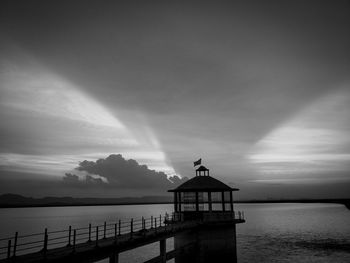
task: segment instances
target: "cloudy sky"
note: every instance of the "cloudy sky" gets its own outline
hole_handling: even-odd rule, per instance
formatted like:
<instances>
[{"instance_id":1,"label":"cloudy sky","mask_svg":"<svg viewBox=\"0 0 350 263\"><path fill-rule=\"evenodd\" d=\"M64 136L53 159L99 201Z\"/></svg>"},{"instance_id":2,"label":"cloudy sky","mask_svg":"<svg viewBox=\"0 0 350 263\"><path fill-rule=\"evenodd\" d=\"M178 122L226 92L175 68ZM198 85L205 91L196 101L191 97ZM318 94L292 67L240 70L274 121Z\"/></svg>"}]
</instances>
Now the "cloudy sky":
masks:
<instances>
[{"instance_id":1,"label":"cloudy sky","mask_svg":"<svg viewBox=\"0 0 350 263\"><path fill-rule=\"evenodd\" d=\"M241 190L237 197L243 199L276 198L320 198L349 197L350 171L350 1L232 1L228 2L150 1L11 1L1 2L0 16L0 194L9 192L34 196L56 195L85 196L113 196L161 194L182 180L173 176L192 178L194 174L193 161L201 157L213 176Z\"/></svg>"}]
</instances>

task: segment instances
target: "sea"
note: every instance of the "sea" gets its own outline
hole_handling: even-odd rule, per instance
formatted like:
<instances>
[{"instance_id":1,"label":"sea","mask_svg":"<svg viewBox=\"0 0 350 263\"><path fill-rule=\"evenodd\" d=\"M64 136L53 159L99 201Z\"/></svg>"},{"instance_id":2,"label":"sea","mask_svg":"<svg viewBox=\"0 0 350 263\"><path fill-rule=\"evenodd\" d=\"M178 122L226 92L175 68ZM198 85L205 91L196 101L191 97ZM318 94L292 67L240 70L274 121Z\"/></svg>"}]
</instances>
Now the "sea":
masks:
<instances>
[{"instance_id":1,"label":"sea","mask_svg":"<svg viewBox=\"0 0 350 263\"><path fill-rule=\"evenodd\" d=\"M246 223L237 225L237 240L238 262L243 263L253 262L268 263L274 262L295 263L304 262L331 263L350 263L350 211L344 205L338 204L314 203L310 204L304 203L262 203L260 204L235 204L235 211L244 211ZM86 227L89 223L102 225L104 221L111 222L133 218L149 217L172 212L174 207L170 204L158 204L156 205L136 205L102 206L47 207L19 208L6 208L0 209L0 239L13 235L17 230L20 235L42 232L45 227L50 231L65 229L70 225L74 228ZM159 255L159 243L154 243L149 245L125 252L119 254L119 262L143 262ZM167 241L167 251L173 250L174 242L170 237ZM99 262L108 262L107 259Z\"/></svg>"}]
</instances>

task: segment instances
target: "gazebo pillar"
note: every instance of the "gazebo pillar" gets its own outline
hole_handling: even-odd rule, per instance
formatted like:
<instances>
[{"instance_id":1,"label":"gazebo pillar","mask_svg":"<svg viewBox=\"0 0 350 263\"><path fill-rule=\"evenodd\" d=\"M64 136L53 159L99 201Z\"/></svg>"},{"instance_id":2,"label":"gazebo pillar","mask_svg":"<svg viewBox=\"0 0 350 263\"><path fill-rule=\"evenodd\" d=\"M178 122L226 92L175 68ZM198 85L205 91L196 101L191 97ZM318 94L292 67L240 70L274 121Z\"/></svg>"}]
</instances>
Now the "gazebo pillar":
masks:
<instances>
[{"instance_id":1,"label":"gazebo pillar","mask_svg":"<svg viewBox=\"0 0 350 263\"><path fill-rule=\"evenodd\" d=\"M195 192L195 199L196 205L195 203L196 207L196 212L200 211L199 210L199 203L198 192Z\"/></svg>"},{"instance_id":2,"label":"gazebo pillar","mask_svg":"<svg viewBox=\"0 0 350 263\"><path fill-rule=\"evenodd\" d=\"M230 202L231 212L234 212L233 201L233 195L231 190L230 193Z\"/></svg>"},{"instance_id":3,"label":"gazebo pillar","mask_svg":"<svg viewBox=\"0 0 350 263\"><path fill-rule=\"evenodd\" d=\"M222 206L222 211L225 212L225 202L224 195L224 191L221 192Z\"/></svg>"},{"instance_id":4,"label":"gazebo pillar","mask_svg":"<svg viewBox=\"0 0 350 263\"><path fill-rule=\"evenodd\" d=\"M208 198L209 212L212 212L212 204L211 193L209 190L208 194Z\"/></svg>"},{"instance_id":5,"label":"gazebo pillar","mask_svg":"<svg viewBox=\"0 0 350 263\"><path fill-rule=\"evenodd\" d=\"M177 192L174 192L174 204L175 212L178 212L178 205L177 196Z\"/></svg>"},{"instance_id":6,"label":"gazebo pillar","mask_svg":"<svg viewBox=\"0 0 350 263\"><path fill-rule=\"evenodd\" d=\"M176 193L178 194L178 203L179 207L178 212L181 212L181 192Z\"/></svg>"}]
</instances>

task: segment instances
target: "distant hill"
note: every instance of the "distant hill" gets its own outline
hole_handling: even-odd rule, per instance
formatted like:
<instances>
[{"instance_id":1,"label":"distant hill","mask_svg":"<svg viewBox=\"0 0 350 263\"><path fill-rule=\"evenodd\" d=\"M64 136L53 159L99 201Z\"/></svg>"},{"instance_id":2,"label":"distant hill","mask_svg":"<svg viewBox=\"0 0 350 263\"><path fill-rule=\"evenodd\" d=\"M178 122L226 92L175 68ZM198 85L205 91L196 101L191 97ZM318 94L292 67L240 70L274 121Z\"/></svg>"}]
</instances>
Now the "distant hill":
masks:
<instances>
[{"instance_id":1,"label":"distant hill","mask_svg":"<svg viewBox=\"0 0 350 263\"><path fill-rule=\"evenodd\" d=\"M84 198L62 197L49 197L39 198L25 197L20 195L14 194L4 194L0 196L0 208L11 207L22 207L45 206L68 206L91 205L113 205L136 204L147 204L168 203L172 203L172 197L168 196L155 196L133 197L111 198Z\"/></svg>"}]
</instances>

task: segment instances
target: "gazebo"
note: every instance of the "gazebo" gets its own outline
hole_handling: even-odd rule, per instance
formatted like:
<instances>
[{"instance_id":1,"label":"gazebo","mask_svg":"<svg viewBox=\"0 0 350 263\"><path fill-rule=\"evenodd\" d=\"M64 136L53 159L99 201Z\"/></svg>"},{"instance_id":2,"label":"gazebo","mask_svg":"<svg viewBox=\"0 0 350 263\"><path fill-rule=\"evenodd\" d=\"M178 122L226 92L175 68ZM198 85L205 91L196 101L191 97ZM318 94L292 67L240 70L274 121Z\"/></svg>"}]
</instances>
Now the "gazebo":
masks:
<instances>
[{"instance_id":1,"label":"gazebo","mask_svg":"<svg viewBox=\"0 0 350 263\"><path fill-rule=\"evenodd\" d=\"M183 220L187 220L200 219L206 221L220 220L227 218L234 218L234 206L232 192L240 189L233 188L214 178L209 175L209 169L201 165L196 171L196 176L187 181L176 188L168 191L174 193L174 209L176 218Z\"/></svg>"}]
</instances>

